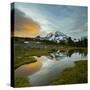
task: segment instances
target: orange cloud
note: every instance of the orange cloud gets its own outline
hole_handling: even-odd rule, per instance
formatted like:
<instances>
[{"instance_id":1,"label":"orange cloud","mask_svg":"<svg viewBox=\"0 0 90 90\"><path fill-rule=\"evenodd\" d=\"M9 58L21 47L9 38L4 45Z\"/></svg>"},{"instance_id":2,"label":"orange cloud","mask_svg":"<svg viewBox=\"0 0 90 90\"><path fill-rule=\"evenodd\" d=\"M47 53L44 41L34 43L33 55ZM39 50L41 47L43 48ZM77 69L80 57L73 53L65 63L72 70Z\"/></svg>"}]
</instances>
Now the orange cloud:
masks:
<instances>
[{"instance_id":1,"label":"orange cloud","mask_svg":"<svg viewBox=\"0 0 90 90\"><path fill-rule=\"evenodd\" d=\"M40 34L40 28L41 30L39 23L38 23L32 19L27 17L26 17L25 13L24 13L19 10L15 9L15 13L14 24L14 30L11 31L14 32L14 36L23 37L35 37Z\"/></svg>"},{"instance_id":2,"label":"orange cloud","mask_svg":"<svg viewBox=\"0 0 90 90\"><path fill-rule=\"evenodd\" d=\"M37 23L30 21L28 23L24 22L26 23L22 23L24 24L18 28L21 30L15 30L14 36L15 34L15 36L26 37L34 37L40 34L40 27Z\"/></svg>"}]
</instances>

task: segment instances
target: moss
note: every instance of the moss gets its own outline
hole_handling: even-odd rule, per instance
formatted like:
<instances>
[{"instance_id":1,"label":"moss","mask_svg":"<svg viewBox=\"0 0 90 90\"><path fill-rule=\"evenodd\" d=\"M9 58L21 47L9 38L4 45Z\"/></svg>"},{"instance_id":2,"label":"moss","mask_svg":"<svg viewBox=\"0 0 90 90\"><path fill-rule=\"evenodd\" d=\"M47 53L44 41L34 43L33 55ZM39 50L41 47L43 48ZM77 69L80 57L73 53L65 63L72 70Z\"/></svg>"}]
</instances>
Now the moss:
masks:
<instances>
[{"instance_id":1,"label":"moss","mask_svg":"<svg viewBox=\"0 0 90 90\"><path fill-rule=\"evenodd\" d=\"M30 86L30 84L26 77L23 77L19 76L21 77L15 76L15 87L26 87Z\"/></svg>"},{"instance_id":2,"label":"moss","mask_svg":"<svg viewBox=\"0 0 90 90\"><path fill-rule=\"evenodd\" d=\"M62 73L57 80L52 81L51 83L55 85L66 84L72 84L83 83L87 83L88 79L87 76L88 78L87 73L87 60L82 60L84 61L76 61L75 64L76 64L75 67L65 69Z\"/></svg>"}]
</instances>

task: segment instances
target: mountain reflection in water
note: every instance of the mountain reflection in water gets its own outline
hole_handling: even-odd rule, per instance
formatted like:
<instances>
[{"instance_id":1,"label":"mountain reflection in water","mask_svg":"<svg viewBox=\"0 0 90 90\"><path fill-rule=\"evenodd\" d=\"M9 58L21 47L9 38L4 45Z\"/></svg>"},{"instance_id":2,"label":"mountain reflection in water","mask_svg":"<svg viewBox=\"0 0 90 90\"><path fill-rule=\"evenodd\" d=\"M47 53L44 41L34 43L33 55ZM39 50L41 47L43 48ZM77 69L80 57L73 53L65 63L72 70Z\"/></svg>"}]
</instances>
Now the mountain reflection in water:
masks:
<instances>
[{"instance_id":1,"label":"mountain reflection in water","mask_svg":"<svg viewBox=\"0 0 90 90\"><path fill-rule=\"evenodd\" d=\"M80 60L87 60L87 55L82 52L82 53L75 51L72 53L72 51L67 51L69 52L62 52L62 55L60 51L60 54L59 52L57 57L57 53L58 52L53 52L51 53L47 56L41 56L40 58L42 61L42 65L41 69L37 72L29 76L28 77L29 80L31 85L34 86L41 85L39 86L44 85L49 85L50 82L58 77L58 76L64 69L70 67L72 67L76 64L73 62ZM53 54L53 56L50 55Z\"/></svg>"},{"instance_id":2,"label":"mountain reflection in water","mask_svg":"<svg viewBox=\"0 0 90 90\"><path fill-rule=\"evenodd\" d=\"M48 52L50 53L46 56L42 56L38 57L39 56L34 56L34 57L37 61L38 62L23 65L16 69L15 74L18 76L26 76L30 82L30 85L34 86L49 85L50 82L58 77L59 74L60 76L60 72L61 74L63 70L69 67L72 67L76 64L73 62L81 60L87 60L87 53L82 51L83 50L75 50L63 51L59 51L59 50L55 52Z\"/></svg>"}]
</instances>

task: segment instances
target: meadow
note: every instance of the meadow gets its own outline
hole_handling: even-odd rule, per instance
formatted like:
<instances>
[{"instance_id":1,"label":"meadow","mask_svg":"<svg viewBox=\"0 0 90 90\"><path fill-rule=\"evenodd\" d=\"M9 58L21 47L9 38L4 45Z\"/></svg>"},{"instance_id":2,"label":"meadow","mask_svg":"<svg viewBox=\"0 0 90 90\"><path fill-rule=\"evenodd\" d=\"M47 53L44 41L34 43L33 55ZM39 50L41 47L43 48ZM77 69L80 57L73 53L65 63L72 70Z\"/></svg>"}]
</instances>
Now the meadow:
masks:
<instances>
[{"instance_id":1,"label":"meadow","mask_svg":"<svg viewBox=\"0 0 90 90\"><path fill-rule=\"evenodd\" d=\"M53 45L55 46L51 45L48 45L47 48L31 48L28 46L21 45L19 46L20 45L14 47L14 51L15 55L14 60L15 65L14 66L14 70L15 70L22 65L27 64L33 63L37 61L38 60L34 60L36 59L32 57L35 56L39 56L37 57L44 55L48 55L48 53L53 51L60 50L62 51L73 50L75 49L76 50L80 49L81 51L82 53L82 51L87 52L87 48L79 47L62 46L62 47L58 45L59 46ZM75 62L75 67L71 68L68 68L62 72L62 73L58 79L51 82L50 85L56 85L67 84L82 83L86 83L87 81L87 60L83 61L79 61ZM22 76L23 77L15 76L15 87L24 87L31 86L30 83L27 78Z\"/></svg>"}]
</instances>

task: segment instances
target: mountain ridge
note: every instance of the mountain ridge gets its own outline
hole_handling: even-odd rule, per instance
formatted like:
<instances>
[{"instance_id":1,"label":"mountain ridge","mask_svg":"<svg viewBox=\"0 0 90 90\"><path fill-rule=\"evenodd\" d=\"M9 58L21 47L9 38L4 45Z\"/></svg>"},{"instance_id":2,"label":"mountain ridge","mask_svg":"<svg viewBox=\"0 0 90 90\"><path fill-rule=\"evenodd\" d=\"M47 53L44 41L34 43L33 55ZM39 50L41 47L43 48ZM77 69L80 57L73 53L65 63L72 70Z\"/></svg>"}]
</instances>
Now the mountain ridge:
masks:
<instances>
[{"instance_id":1,"label":"mountain ridge","mask_svg":"<svg viewBox=\"0 0 90 90\"><path fill-rule=\"evenodd\" d=\"M69 37L63 33L58 31L57 31L53 33L49 33L44 37L39 37L41 36L35 37L41 40L46 40L53 41L59 43L62 41L67 41L67 40Z\"/></svg>"}]
</instances>

